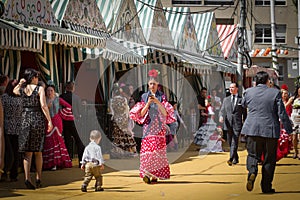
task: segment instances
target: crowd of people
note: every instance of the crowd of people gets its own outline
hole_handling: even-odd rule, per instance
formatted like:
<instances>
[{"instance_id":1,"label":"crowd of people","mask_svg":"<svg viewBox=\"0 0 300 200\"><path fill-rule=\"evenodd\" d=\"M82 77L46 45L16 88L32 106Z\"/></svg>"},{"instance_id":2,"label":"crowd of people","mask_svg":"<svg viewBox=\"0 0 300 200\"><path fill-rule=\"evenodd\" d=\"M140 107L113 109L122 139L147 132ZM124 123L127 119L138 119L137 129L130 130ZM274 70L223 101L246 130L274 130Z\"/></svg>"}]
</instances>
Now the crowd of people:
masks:
<instances>
[{"instance_id":1,"label":"crowd of people","mask_svg":"<svg viewBox=\"0 0 300 200\"><path fill-rule=\"evenodd\" d=\"M19 168L23 166L25 181L25 186L29 189L34 189L42 187L42 170L53 170L72 167L73 143L73 137L76 141L78 152L80 160L84 150L84 146L80 139L73 121L78 116L75 114L80 105L72 106L78 97L73 94L74 90L74 83L70 82L66 83L66 92L59 96L56 92L56 86L51 80L46 83L39 80L40 75L38 71L29 68L24 71L19 82L14 79L10 80L8 76L4 75L0 75L0 90L1 94L0 119L1 146L0 157L0 177L2 181L18 181L18 176ZM34 180L32 180L31 171L35 172Z\"/></svg>"},{"instance_id":2,"label":"crowd of people","mask_svg":"<svg viewBox=\"0 0 300 200\"><path fill-rule=\"evenodd\" d=\"M45 84L39 83L39 73L33 69L26 69L20 81L10 79L6 76L0 76L0 83L1 100L0 109L0 134L1 138L0 161L0 174L7 177L12 181L18 181L19 153L22 153L25 181L25 186L29 189L41 188L42 170L53 170L72 167L73 146L73 139L77 148L80 168L85 171L85 178L81 188L81 192L85 192L93 176L96 180L95 191L103 191L103 181L102 172L104 168L104 161L100 145L101 132L97 130L90 131L90 143L85 147L80 138L75 125L75 120L80 117L81 99L74 94L75 86L73 82L66 83L66 92L60 95L56 93L56 86L51 80ZM300 84L296 86L295 94L290 97L287 86L283 85L279 89L270 84L269 75L265 72L258 72L256 76L256 86L245 90L243 96L238 95L238 84L234 82L230 83L229 92L226 98L218 86L210 91L203 87L197 97L197 108L199 112L199 121L192 121L199 126L194 131L194 143L199 146L200 152L223 152L223 142L227 141L230 149L229 158L226 163L230 166L239 164L238 146L240 142L245 142L248 153L247 160L247 166L248 174L246 187L248 191L252 191L258 171L258 164L262 164L262 173L261 188L263 193L275 193L272 184L276 162L288 154L292 148L294 152L293 159L300 159L300 155L298 151L298 138L300 130ZM148 74L148 91L139 94L139 98L133 95L134 92L132 86L125 87L116 83L112 92L112 97L109 103L112 125L112 147L110 151L112 158L127 158L136 157L139 152L140 166L140 176L146 184L156 183L159 179L170 179L170 168L167 156L168 143L173 142L174 149L178 150L177 132L180 123L186 131L190 130L179 113L176 101L168 101L166 96L159 87L159 71L153 68ZM135 125L142 126L141 144L137 141L133 130ZM35 164L35 185L32 180L30 174L33 157ZM288 134L292 134L291 138Z\"/></svg>"},{"instance_id":3,"label":"crowd of people","mask_svg":"<svg viewBox=\"0 0 300 200\"><path fill-rule=\"evenodd\" d=\"M256 85L245 90L242 97L238 95L238 84L234 82L230 83L229 94L223 98L217 95L217 89L213 89L209 96L206 88L202 88L198 100L198 106L200 118L199 129L195 132L194 143L200 146L200 151L207 149L214 137L210 137L217 132L216 128L217 124L222 127L223 132L227 134L223 138L227 140L230 149L229 158L226 163L230 166L240 163L237 149L240 142L245 142L248 153L247 160L247 169L249 172L246 187L248 191L252 191L258 171L258 164L262 164L262 172L261 189L263 193L274 193L276 189L272 188L272 183L276 162L285 157L293 150L293 159L300 159L298 148L298 143L300 119L300 85L298 79L294 94L290 96L287 85L283 84L280 88L270 81L269 75L265 72L257 72L255 79ZM211 152L216 147L212 146L207 150ZM213 144L218 145L215 141Z\"/></svg>"}]
</instances>

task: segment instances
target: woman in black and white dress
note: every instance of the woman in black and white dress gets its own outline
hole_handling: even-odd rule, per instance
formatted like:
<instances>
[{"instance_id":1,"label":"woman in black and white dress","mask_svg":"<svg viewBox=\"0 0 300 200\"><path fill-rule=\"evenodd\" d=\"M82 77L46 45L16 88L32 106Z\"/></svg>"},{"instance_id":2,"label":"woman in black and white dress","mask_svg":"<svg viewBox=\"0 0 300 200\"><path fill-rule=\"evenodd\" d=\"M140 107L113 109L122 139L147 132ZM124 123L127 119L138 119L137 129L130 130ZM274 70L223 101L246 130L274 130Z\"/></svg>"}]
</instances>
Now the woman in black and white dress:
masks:
<instances>
[{"instance_id":1,"label":"woman in black and white dress","mask_svg":"<svg viewBox=\"0 0 300 200\"><path fill-rule=\"evenodd\" d=\"M23 102L22 123L22 128L21 132L19 136L19 152L24 153L24 158L23 162L24 166L25 184L28 189L33 189L41 187L41 179L43 160L42 155L45 133L45 118L47 119L48 123L47 129L49 133L53 127L48 107L47 108L45 93L44 88L37 86L38 82L39 73L35 70L30 68L25 70L24 74L24 78L21 79L19 83L14 89L14 93L21 96ZM36 186L32 185L30 174L30 169L33 152L35 154L36 174Z\"/></svg>"}]
</instances>

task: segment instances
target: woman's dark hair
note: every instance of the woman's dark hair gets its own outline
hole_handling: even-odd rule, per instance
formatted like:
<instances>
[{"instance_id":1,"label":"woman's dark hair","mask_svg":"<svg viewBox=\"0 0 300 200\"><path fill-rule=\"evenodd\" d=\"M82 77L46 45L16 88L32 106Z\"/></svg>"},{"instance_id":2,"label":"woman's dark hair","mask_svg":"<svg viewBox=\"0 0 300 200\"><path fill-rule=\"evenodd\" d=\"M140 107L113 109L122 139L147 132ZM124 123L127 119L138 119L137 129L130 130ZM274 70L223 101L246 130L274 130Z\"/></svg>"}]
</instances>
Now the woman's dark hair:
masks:
<instances>
[{"instance_id":1,"label":"woman's dark hair","mask_svg":"<svg viewBox=\"0 0 300 200\"><path fill-rule=\"evenodd\" d=\"M65 90L71 92L73 91L75 83L73 81L69 81L66 83L66 87Z\"/></svg>"},{"instance_id":2,"label":"woman's dark hair","mask_svg":"<svg viewBox=\"0 0 300 200\"><path fill-rule=\"evenodd\" d=\"M173 106L178 103L175 101L169 101L169 103Z\"/></svg>"},{"instance_id":3,"label":"woman's dark hair","mask_svg":"<svg viewBox=\"0 0 300 200\"><path fill-rule=\"evenodd\" d=\"M269 76L267 72L261 71L257 73L255 77L256 82L257 86L259 84L266 84L269 79Z\"/></svg>"},{"instance_id":4,"label":"woman's dark hair","mask_svg":"<svg viewBox=\"0 0 300 200\"><path fill-rule=\"evenodd\" d=\"M53 88L54 91L56 91L55 86L53 85L47 85L45 89L46 91L49 87Z\"/></svg>"},{"instance_id":5,"label":"woman's dark hair","mask_svg":"<svg viewBox=\"0 0 300 200\"><path fill-rule=\"evenodd\" d=\"M8 83L6 87L5 92L6 93L10 96L16 96L14 92L13 91L15 87L18 83L18 81L14 79L12 81L11 79Z\"/></svg>"},{"instance_id":6,"label":"woman's dark hair","mask_svg":"<svg viewBox=\"0 0 300 200\"><path fill-rule=\"evenodd\" d=\"M31 83L34 77L39 77L39 72L34 69L30 68L29 68L27 69L26 69L23 75L23 77L26 81L23 86L25 86Z\"/></svg>"}]
</instances>

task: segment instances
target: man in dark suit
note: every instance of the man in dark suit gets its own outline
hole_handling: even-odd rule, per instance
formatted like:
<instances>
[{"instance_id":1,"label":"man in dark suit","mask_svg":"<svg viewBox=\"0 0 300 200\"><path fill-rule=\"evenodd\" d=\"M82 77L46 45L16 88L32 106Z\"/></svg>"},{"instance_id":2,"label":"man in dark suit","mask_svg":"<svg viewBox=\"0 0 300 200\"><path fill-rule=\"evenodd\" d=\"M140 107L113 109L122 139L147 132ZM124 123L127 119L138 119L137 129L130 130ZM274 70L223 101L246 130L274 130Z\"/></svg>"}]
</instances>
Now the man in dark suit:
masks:
<instances>
[{"instance_id":1,"label":"man in dark suit","mask_svg":"<svg viewBox=\"0 0 300 200\"><path fill-rule=\"evenodd\" d=\"M220 123L224 123L224 127L223 127L227 132L227 139L230 149L230 157L227 163L229 166L233 166L231 165L239 163L239 157L237 152L238 148L238 143L243 123L246 117L246 109L243 108L241 104L242 99L238 94L238 87L237 83L231 83L229 88L230 92L231 95L225 98L222 105L219 115L219 121Z\"/></svg>"},{"instance_id":2,"label":"man in dark suit","mask_svg":"<svg viewBox=\"0 0 300 200\"><path fill-rule=\"evenodd\" d=\"M73 158L73 153L74 155L73 148L73 141L74 139L77 149L78 157L80 163L85 147L84 145L80 138L76 128L75 123L73 120L63 120L63 133L66 146L66 147L71 158ZM79 120L80 118L81 109L82 105L80 97L75 94L74 93L75 89L75 85L74 82L70 81L66 83L66 92L60 95L60 97L70 104L72 107L72 113L74 116L75 120Z\"/></svg>"},{"instance_id":3,"label":"man in dark suit","mask_svg":"<svg viewBox=\"0 0 300 200\"><path fill-rule=\"evenodd\" d=\"M200 92L200 95L197 96L198 106L200 117L199 122L198 128L200 128L205 122L206 124L206 119L207 117L205 101L207 97L207 88L203 87Z\"/></svg>"},{"instance_id":4,"label":"man in dark suit","mask_svg":"<svg viewBox=\"0 0 300 200\"><path fill-rule=\"evenodd\" d=\"M273 193L276 191L272 188L272 184L276 163L276 158L278 139L280 135L280 119L287 133L292 133L292 126L282 101L280 90L268 87L270 81L268 73L261 71L256 74L256 87L248 88L244 93L242 104L245 108L248 108L248 115L242 129L243 134L247 135L247 149L248 153L247 158L247 163L248 177L246 187L248 191L252 191L258 171L258 163L263 153L264 156L264 160L262 164L262 170L261 189L263 193Z\"/></svg>"}]
</instances>

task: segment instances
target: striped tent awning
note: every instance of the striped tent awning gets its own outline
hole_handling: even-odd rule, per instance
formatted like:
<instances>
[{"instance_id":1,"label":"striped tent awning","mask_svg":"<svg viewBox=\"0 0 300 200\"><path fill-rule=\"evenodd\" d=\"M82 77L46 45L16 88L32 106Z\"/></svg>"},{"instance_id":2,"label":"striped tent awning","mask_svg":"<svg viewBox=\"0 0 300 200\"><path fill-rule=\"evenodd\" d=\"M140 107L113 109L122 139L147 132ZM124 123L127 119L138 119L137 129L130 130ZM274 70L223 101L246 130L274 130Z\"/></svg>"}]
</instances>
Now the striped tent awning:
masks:
<instances>
[{"instance_id":1,"label":"striped tent awning","mask_svg":"<svg viewBox=\"0 0 300 200\"><path fill-rule=\"evenodd\" d=\"M226 60L222 57L218 57L214 56L204 55L204 58L215 63L217 67L217 71L219 71L227 73L235 74L237 69L237 66L233 63L227 60Z\"/></svg>"},{"instance_id":2,"label":"striped tent awning","mask_svg":"<svg viewBox=\"0 0 300 200\"><path fill-rule=\"evenodd\" d=\"M44 27L32 26L16 23L18 22L6 21L9 25L17 29L25 31L32 32L37 34L41 34L42 36L43 41L52 44L59 44L68 46L73 47L88 47L92 48L94 47L98 47L102 48L105 47L105 42L107 38L104 37L102 38L86 34L73 31L58 27Z\"/></svg>"},{"instance_id":3,"label":"striped tent awning","mask_svg":"<svg viewBox=\"0 0 300 200\"><path fill-rule=\"evenodd\" d=\"M112 65L113 65L116 72L123 71L125 71L133 68L139 66L136 64L129 64L117 62L113 62Z\"/></svg>"},{"instance_id":4,"label":"striped tent awning","mask_svg":"<svg viewBox=\"0 0 300 200\"><path fill-rule=\"evenodd\" d=\"M105 0L96 0L98 8L100 9L101 13L102 16L107 29L107 31L112 31L114 24L116 21L115 17L119 11L122 1L123 0L115 0L111 1Z\"/></svg>"},{"instance_id":5,"label":"striped tent awning","mask_svg":"<svg viewBox=\"0 0 300 200\"><path fill-rule=\"evenodd\" d=\"M147 63L166 64L168 64L171 62L175 63L176 62L179 60L175 58L176 56L171 51L167 51L167 50L151 46L149 46L133 42L127 41L120 39L115 39L117 42L121 44L125 47L131 50L137 54L146 58L147 59Z\"/></svg>"},{"instance_id":6,"label":"striped tent awning","mask_svg":"<svg viewBox=\"0 0 300 200\"><path fill-rule=\"evenodd\" d=\"M43 40L42 38L42 34L29 31L25 30L12 26L8 23L1 19L0 22L0 49L21 50L25 50L35 52L40 52L42 48L42 44Z\"/></svg>"},{"instance_id":7,"label":"striped tent awning","mask_svg":"<svg viewBox=\"0 0 300 200\"><path fill-rule=\"evenodd\" d=\"M144 36L147 42L149 41L152 25L155 9L152 9L155 7L157 0L150 0L144 1L134 0L136 5L137 11L141 11L138 14L139 20L144 33ZM147 5L144 4L146 3Z\"/></svg>"},{"instance_id":8,"label":"striped tent awning","mask_svg":"<svg viewBox=\"0 0 300 200\"><path fill-rule=\"evenodd\" d=\"M221 45L224 56L225 59L229 57L231 49L232 49L234 42L236 42L237 34L238 34L237 25L217 25L217 29L218 33L221 43Z\"/></svg>"},{"instance_id":9,"label":"striped tent awning","mask_svg":"<svg viewBox=\"0 0 300 200\"><path fill-rule=\"evenodd\" d=\"M146 56L149 52L150 49L151 51L151 47L143 44L127 41L121 39L115 38L114 37L115 41L116 41L125 47L131 50L137 54L142 56Z\"/></svg>"},{"instance_id":10,"label":"striped tent awning","mask_svg":"<svg viewBox=\"0 0 300 200\"><path fill-rule=\"evenodd\" d=\"M191 10L187 7L166 7L163 9L167 11L165 13L169 28L171 32L172 37L176 48L180 48L181 43L187 18L187 14L178 14L181 13L187 13Z\"/></svg>"},{"instance_id":11,"label":"striped tent awning","mask_svg":"<svg viewBox=\"0 0 300 200\"><path fill-rule=\"evenodd\" d=\"M182 52L180 52L172 50L165 50L171 54L175 55L184 68L184 71L189 72L193 74L211 74L213 69L216 67L216 63L213 62L201 57L201 55L197 56Z\"/></svg>"},{"instance_id":12,"label":"striped tent awning","mask_svg":"<svg viewBox=\"0 0 300 200\"><path fill-rule=\"evenodd\" d=\"M175 65L183 65L183 72L190 72L194 74L210 74L212 71L212 67L216 67L217 65L216 63L202 58L191 55L173 50L168 50L136 43L122 40L121 39L117 39L118 42L122 44L126 47L133 50L135 52L140 55L145 57L147 59L147 63L164 64L169 64L171 63ZM129 69L133 66L129 66L125 67L123 64L121 68L119 64L119 69Z\"/></svg>"},{"instance_id":13,"label":"striped tent awning","mask_svg":"<svg viewBox=\"0 0 300 200\"><path fill-rule=\"evenodd\" d=\"M193 21L195 26L195 29L197 34L197 38L200 50L204 51L205 49L206 51L209 36L211 25L213 20L214 14L213 12L206 12L208 13L198 14L192 14Z\"/></svg>"},{"instance_id":14,"label":"striped tent awning","mask_svg":"<svg viewBox=\"0 0 300 200\"><path fill-rule=\"evenodd\" d=\"M111 38L106 41L106 47L104 48L73 48L73 52L71 54L71 60L74 61L80 60L82 61L86 59L92 59L96 58L100 56L110 61L114 62L118 62L128 64L143 64L145 61L144 56L140 55L131 49L118 42L115 38Z\"/></svg>"},{"instance_id":15,"label":"striped tent awning","mask_svg":"<svg viewBox=\"0 0 300 200\"><path fill-rule=\"evenodd\" d=\"M123 45L116 40L112 39L107 40L106 45L106 46L103 50L103 58L116 62L121 62L131 64L143 64L145 61L144 57L141 55L140 55L133 50Z\"/></svg>"},{"instance_id":16,"label":"striped tent awning","mask_svg":"<svg viewBox=\"0 0 300 200\"><path fill-rule=\"evenodd\" d=\"M184 53L182 53L184 61L184 66L189 70L195 70L197 74L211 74L213 69L214 69L215 66L216 68L216 64L206 59L200 57L200 56L198 57Z\"/></svg>"}]
</instances>

